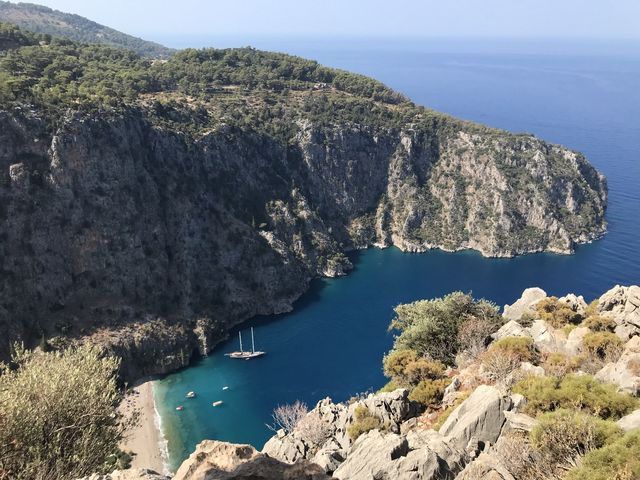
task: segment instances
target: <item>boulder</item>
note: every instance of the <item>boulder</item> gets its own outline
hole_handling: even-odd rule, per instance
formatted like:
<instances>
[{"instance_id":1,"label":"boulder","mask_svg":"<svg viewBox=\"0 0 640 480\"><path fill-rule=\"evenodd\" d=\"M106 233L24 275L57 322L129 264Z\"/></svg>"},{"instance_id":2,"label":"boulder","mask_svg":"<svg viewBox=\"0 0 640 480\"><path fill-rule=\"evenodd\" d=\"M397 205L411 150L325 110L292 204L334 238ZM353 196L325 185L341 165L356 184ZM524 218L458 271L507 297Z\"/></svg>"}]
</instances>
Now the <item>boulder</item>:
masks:
<instances>
[{"instance_id":1,"label":"boulder","mask_svg":"<svg viewBox=\"0 0 640 480\"><path fill-rule=\"evenodd\" d=\"M300 459L304 459L310 447L302 440L291 434L277 434L269 439L265 444L262 450L262 452L273 458L289 463L293 463Z\"/></svg>"},{"instance_id":2,"label":"boulder","mask_svg":"<svg viewBox=\"0 0 640 480\"><path fill-rule=\"evenodd\" d=\"M146 469L141 469L133 468L135 469L117 470L109 474L102 475L100 474L96 474L80 479L81 480L170 480L170 477L158 473L152 470Z\"/></svg>"},{"instance_id":3,"label":"boulder","mask_svg":"<svg viewBox=\"0 0 640 480\"><path fill-rule=\"evenodd\" d=\"M637 336L628 341L622 354L616 363L612 362L605 365L595 376L598 380L618 385L620 390L636 395L640 392L640 337Z\"/></svg>"},{"instance_id":4,"label":"boulder","mask_svg":"<svg viewBox=\"0 0 640 480\"><path fill-rule=\"evenodd\" d=\"M391 433L384 435L378 430L373 430L359 436L348 452L346 459L333 474L335 478L352 480L378 478L379 473L388 471L393 461L408 454L409 450L408 442L405 437Z\"/></svg>"},{"instance_id":5,"label":"boulder","mask_svg":"<svg viewBox=\"0 0 640 480\"><path fill-rule=\"evenodd\" d=\"M545 372L544 368L540 366L536 366L529 362L522 362L519 368L520 371L527 375L544 376Z\"/></svg>"},{"instance_id":6,"label":"boulder","mask_svg":"<svg viewBox=\"0 0 640 480\"><path fill-rule=\"evenodd\" d=\"M637 429L640 429L640 409L638 409L617 421L617 425L626 432Z\"/></svg>"},{"instance_id":7,"label":"boulder","mask_svg":"<svg viewBox=\"0 0 640 480\"><path fill-rule=\"evenodd\" d=\"M506 419L505 429L512 430L517 430L521 431L530 432L536 424L536 419L527 415L522 413L518 413L510 411L504 411Z\"/></svg>"},{"instance_id":8,"label":"boulder","mask_svg":"<svg viewBox=\"0 0 640 480\"><path fill-rule=\"evenodd\" d=\"M640 286L632 286L626 287L617 285L598 298L598 310L600 314L609 316L614 319L617 325L615 332L622 338L626 340L635 335L640 335Z\"/></svg>"},{"instance_id":9,"label":"boulder","mask_svg":"<svg viewBox=\"0 0 640 480\"><path fill-rule=\"evenodd\" d=\"M572 330L569 334L566 341L565 346L565 353L570 356L575 356L583 352L583 338L592 331L586 327L577 327Z\"/></svg>"},{"instance_id":10,"label":"boulder","mask_svg":"<svg viewBox=\"0 0 640 480\"><path fill-rule=\"evenodd\" d=\"M484 445L495 443L499 437L506 419L504 411L512 408L512 399L504 396L496 387L481 384L460 406L453 411L438 431L460 449L466 450L471 441L477 442L481 451Z\"/></svg>"},{"instance_id":11,"label":"boulder","mask_svg":"<svg viewBox=\"0 0 640 480\"><path fill-rule=\"evenodd\" d=\"M532 288L527 288L522 294L521 298L511 305L504 305L503 317L509 320L518 320L526 313L532 313L536 310L534 308L536 303L547 296L546 292L539 288L536 287Z\"/></svg>"},{"instance_id":12,"label":"boulder","mask_svg":"<svg viewBox=\"0 0 640 480\"><path fill-rule=\"evenodd\" d=\"M493 340L498 340L505 337L518 336L523 336L528 337L530 335L527 328L521 326L516 320L511 320L506 323L496 332L492 336Z\"/></svg>"},{"instance_id":13,"label":"boulder","mask_svg":"<svg viewBox=\"0 0 640 480\"><path fill-rule=\"evenodd\" d=\"M561 352L565 350L566 339L563 332L559 330L556 330L546 322L542 320L535 320L527 330L529 332L529 336L533 339L535 347L542 352Z\"/></svg>"},{"instance_id":14,"label":"boulder","mask_svg":"<svg viewBox=\"0 0 640 480\"><path fill-rule=\"evenodd\" d=\"M172 480L316 480L329 479L321 467L302 459L294 464L285 463L258 452L253 446L206 440L198 445L193 453L182 463Z\"/></svg>"},{"instance_id":15,"label":"boulder","mask_svg":"<svg viewBox=\"0 0 640 480\"><path fill-rule=\"evenodd\" d=\"M340 447L336 442L332 441L327 443L312 457L312 462L320 466L325 472L329 474L335 471L346 458L346 452L340 448Z\"/></svg>"},{"instance_id":16,"label":"boulder","mask_svg":"<svg viewBox=\"0 0 640 480\"><path fill-rule=\"evenodd\" d=\"M487 453L482 452L473 462L469 463L459 475L455 477L455 480L516 480L495 454Z\"/></svg>"}]
</instances>

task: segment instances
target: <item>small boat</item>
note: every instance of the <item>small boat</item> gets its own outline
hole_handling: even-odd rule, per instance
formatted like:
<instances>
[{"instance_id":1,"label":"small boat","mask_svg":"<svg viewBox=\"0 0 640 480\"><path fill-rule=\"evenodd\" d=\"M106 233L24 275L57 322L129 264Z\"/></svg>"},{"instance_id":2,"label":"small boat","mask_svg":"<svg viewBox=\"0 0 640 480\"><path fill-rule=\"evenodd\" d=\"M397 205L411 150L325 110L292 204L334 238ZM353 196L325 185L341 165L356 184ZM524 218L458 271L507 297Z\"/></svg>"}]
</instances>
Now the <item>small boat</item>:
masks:
<instances>
[{"instance_id":1,"label":"small boat","mask_svg":"<svg viewBox=\"0 0 640 480\"><path fill-rule=\"evenodd\" d=\"M227 390L230 388L227 386L225 386L221 389L223 390Z\"/></svg>"},{"instance_id":2,"label":"small boat","mask_svg":"<svg viewBox=\"0 0 640 480\"><path fill-rule=\"evenodd\" d=\"M265 355L266 352L260 351L255 351L254 336L254 331L252 326L251 329L252 346L251 351L243 351L241 331L239 334L239 339L240 349L241 350L225 354L227 356L234 359L243 359L247 360L253 358Z\"/></svg>"},{"instance_id":3,"label":"small boat","mask_svg":"<svg viewBox=\"0 0 640 480\"><path fill-rule=\"evenodd\" d=\"M212 403L212 406L216 407L222 405L224 402L220 400L218 401L216 401Z\"/></svg>"},{"instance_id":4,"label":"small boat","mask_svg":"<svg viewBox=\"0 0 640 480\"><path fill-rule=\"evenodd\" d=\"M177 407L176 408L177 411L181 411L185 408L183 406L179 406Z\"/></svg>"},{"instance_id":5,"label":"small boat","mask_svg":"<svg viewBox=\"0 0 640 480\"><path fill-rule=\"evenodd\" d=\"M196 393L194 391L190 391L186 394L186 398L194 398L196 397Z\"/></svg>"}]
</instances>

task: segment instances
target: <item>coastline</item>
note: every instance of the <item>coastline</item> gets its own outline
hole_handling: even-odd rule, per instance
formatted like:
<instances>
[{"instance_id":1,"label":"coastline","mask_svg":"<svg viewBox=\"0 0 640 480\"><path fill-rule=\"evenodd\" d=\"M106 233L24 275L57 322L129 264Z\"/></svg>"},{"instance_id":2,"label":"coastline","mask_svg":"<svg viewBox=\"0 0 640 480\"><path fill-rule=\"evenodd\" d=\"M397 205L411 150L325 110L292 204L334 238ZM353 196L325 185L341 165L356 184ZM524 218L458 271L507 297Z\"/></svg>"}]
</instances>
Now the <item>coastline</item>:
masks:
<instances>
[{"instance_id":1,"label":"coastline","mask_svg":"<svg viewBox=\"0 0 640 480\"><path fill-rule=\"evenodd\" d=\"M128 429L121 444L121 449L132 454L131 468L147 468L163 474L169 473L167 458L166 443L161 430L161 421L155 405L153 386L153 380L143 380L131 389L119 407L120 411L126 419L130 419L137 414L134 424Z\"/></svg>"}]
</instances>

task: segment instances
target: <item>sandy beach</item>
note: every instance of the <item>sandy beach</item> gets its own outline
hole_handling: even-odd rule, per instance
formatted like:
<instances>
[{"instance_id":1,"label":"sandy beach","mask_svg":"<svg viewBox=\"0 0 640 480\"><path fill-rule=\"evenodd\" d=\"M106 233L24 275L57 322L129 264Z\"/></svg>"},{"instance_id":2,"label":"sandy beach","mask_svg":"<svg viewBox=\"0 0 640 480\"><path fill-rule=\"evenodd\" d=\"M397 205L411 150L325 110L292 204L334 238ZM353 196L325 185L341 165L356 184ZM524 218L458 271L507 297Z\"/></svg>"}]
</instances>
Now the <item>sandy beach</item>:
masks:
<instances>
[{"instance_id":1,"label":"sandy beach","mask_svg":"<svg viewBox=\"0 0 640 480\"><path fill-rule=\"evenodd\" d=\"M146 381L132 388L132 392L126 396L120 407L122 413L129 418L137 411L138 415L137 421L127 433L121 447L125 451L134 453L131 467L136 468L148 468L160 473L165 473L165 466L160 446L161 434L156 423L152 381Z\"/></svg>"}]
</instances>

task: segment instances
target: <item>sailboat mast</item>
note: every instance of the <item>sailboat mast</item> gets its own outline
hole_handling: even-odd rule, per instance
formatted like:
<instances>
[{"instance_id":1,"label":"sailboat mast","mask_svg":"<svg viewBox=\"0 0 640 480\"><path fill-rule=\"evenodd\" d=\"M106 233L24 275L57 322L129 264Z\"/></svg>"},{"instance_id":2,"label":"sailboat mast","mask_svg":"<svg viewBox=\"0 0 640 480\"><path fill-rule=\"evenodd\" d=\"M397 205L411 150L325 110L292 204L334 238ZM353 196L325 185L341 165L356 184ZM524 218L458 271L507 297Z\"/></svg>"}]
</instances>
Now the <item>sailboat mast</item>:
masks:
<instances>
[{"instance_id":1,"label":"sailboat mast","mask_svg":"<svg viewBox=\"0 0 640 480\"><path fill-rule=\"evenodd\" d=\"M243 352L242 339L241 333L239 330L239 339L240 347L240 351Z\"/></svg>"},{"instance_id":2,"label":"sailboat mast","mask_svg":"<svg viewBox=\"0 0 640 480\"><path fill-rule=\"evenodd\" d=\"M254 338L254 332L253 327L251 327L251 331L252 345L252 353L255 353Z\"/></svg>"}]
</instances>

